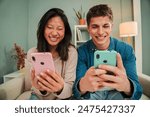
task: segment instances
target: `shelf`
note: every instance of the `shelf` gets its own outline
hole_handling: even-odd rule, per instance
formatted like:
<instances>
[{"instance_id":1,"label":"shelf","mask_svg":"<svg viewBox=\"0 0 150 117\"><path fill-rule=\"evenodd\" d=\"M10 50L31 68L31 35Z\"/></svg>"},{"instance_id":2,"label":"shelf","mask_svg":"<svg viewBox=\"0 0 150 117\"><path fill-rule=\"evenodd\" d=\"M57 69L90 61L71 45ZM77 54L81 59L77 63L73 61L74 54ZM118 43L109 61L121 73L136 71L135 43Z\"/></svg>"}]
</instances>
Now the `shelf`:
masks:
<instances>
[{"instance_id":1,"label":"shelf","mask_svg":"<svg viewBox=\"0 0 150 117\"><path fill-rule=\"evenodd\" d=\"M75 47L78 47L87 41L88 41L89 37L90 38L89 34L87 30L87 25L75 25L74 28L74 43Z\"/></svg>"},{"instance_id":2,"label":"shelf","mask_svg":"<svg viewBox=\"0 0 150 117\"><path fill-rule=\"evenodd\" d=\"M82 41L77 41L77 43L85 43L87 41L84 40Z\"/></svg>"},{"instance_id":3,"label":"shelf","mask_svg":"<svg viewBox=\"0 0 150 117\"><path fill-rule=\"evenodd\" d=\"M75 25L75 28L83 29L87 30L87 25Z\"/></svg>"}]
</instances>

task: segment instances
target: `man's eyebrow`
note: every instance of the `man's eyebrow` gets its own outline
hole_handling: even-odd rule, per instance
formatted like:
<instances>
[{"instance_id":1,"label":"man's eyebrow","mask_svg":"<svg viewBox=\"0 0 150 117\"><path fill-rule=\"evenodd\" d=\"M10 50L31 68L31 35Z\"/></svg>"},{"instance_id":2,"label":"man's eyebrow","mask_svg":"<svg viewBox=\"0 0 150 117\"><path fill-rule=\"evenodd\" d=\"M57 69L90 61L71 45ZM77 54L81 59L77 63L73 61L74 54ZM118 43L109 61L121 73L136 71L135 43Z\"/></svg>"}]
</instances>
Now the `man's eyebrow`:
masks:
<instances>
[{"instance_id":1,"label":"man's eyebrow","mask_svg":"<svg viewBox=\"0 0 150 117\"><path fill-rule=\"evenodd\" d=\"M93 26L99 26L96 24L90 24Z\"/></svg>"},{"instance_id":2,"label":"man's eyebrow","mask_svg":"<svg viewBox=\"0 0 150 117\"><path fill-rule=\"evenodd\" d=\"M110 22L106 22L108 23L104 23L103 25L110 25Z\"/></svg>"}]
</instances>

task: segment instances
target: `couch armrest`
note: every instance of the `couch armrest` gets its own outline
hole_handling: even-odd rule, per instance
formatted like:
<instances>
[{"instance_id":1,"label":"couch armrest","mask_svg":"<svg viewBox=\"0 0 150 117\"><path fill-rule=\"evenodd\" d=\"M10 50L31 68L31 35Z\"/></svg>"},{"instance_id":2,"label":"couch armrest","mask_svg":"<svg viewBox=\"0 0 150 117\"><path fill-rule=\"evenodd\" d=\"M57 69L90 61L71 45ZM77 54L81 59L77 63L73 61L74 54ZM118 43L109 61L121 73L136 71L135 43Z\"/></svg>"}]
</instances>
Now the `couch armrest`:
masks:
<instances>
[{"instance_id":1,"label":"couch armrest","mask_svg":"<svg viewBox=\"0 0 150 117\"><path fill-rule=\"evenodd\" d=\"M138 73L139 80L143 88L143 93L150 98L150 76L140 73Z\"/></svg>"},{"instance_id":2,"label":"couch armrest","mask_svg":"<svg viewBox=\"0 0 150 117\"><path fill-rule=\"evenodd\" d=\"M24 77L18 77L20 78L15 78L8 81L0 85L0 99L5 100L11 100L15 99L23 92L24 88Z\"/></svg>"}]
</instances>

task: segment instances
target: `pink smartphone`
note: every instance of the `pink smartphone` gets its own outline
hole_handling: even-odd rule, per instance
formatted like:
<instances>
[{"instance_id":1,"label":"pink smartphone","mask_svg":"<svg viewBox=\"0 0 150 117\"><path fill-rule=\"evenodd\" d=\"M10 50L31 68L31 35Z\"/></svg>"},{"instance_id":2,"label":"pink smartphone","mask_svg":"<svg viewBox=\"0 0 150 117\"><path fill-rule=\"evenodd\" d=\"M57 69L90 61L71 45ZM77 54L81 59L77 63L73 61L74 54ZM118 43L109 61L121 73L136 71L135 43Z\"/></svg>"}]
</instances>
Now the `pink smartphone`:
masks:
<instances>
[{"instance_id":1,"label":"pink smartphone","mask_svg":"<svg viewBox=\"0 0 150 117\"><path fill-rule=\"evenodd\" d=\"M54 71L55 71L54 62L53 61L52 54L48 52L41 52L37 53L33 53L31 54L32 58L32 64L35 70L35 74L37 75L44 71L48 69Z\"/></svg>"}]
</instances>

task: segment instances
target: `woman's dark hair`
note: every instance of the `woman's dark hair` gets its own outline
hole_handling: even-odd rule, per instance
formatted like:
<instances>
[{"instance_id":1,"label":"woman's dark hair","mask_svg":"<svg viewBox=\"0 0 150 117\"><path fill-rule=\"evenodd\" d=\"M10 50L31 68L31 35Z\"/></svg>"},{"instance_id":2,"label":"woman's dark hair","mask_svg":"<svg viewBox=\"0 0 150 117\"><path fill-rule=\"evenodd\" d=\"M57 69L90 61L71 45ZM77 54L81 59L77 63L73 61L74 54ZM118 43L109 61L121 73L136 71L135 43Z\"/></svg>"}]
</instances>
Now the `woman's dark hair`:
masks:
<instances>
[{"instance_id":1,"label":"woman's dark hair","mask_svg":"<svg viewBox=\"0 0 150 117\"><path fill-rule=\"evenodd\" d=\"M58 8L53 8L49 10L48 10L43 16L40 21L38 25L37 36L38 43L37 44L37 48L38 52L49 52L50 50L50 46L46 40L44 36L44 33L45 27L47 24L48 20L56 16L59 16L62 20L64 24L65 28L65 33L64 37L60 43L58 45L56 49L56 50L58 53L61 59L61 60L66 61L68 58L68 53L69 49L68 49L71 44L72 33L71 32L70 26L68 22L68 20L65 14L64 15L64 11Z\"/></svg>"},{"instance_id":2,"label":"woman's dark hair","mask_svg":"<svg viewBox=\"0 0 150 117\"><path fill-rule=\"evenodd\" d=\"M107 6L109 5L104 4L101 4L94 6L91 8L89 10L86 16L87 24L88 26L90 23L91 18L96 17L102 16L103 17L108 16L111 21L113 21L113 15L112 11L110 7Z\"/></svg>"}]
</instances>

